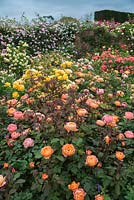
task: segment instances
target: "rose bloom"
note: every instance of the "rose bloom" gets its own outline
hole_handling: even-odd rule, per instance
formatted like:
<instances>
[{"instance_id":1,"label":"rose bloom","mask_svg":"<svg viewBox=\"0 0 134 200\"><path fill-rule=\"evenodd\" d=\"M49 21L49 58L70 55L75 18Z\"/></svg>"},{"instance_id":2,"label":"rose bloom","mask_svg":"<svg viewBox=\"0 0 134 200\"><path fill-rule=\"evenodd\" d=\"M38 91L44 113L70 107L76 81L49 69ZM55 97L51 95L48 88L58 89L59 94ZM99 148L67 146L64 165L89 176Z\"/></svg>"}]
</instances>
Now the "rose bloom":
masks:
<instances>
[{"instance_id":1,"label":"rose bloom","mask_svg":"<svg viewBox=\"0 0 134 200\"><path fill-rule=\"evenodd\" d=\"M130 120L134 119L134 114L131 112L125 112L125 114L124 118Z\"/></svg>"},{"instance_id":2,"label":"rose bloom","mask_svg":"<svg viewBox=\"0 0 134 200\"><path fill-rule=\"evenodd\" d=\"M31 130L32 129L29 128L25 129L22 133L23 136L27 136L31 131Z\"/></svg>"},{"instance_id":3,"label":"rose bloom","mask_svg":"<svg viewBox=\"0 0 134 200\"><path fill-rule=\"evenodd\" d=\"M66 132L75 131L73 132L78 131L77 126L75 122L67 122L64 126L64 128L68 131Z\"/></svg>"},{"instance_id":4,"label":"rose bloom","mask_svg":"<svg viewBox=\"0 0 134 200\"><path fill-rule=\"evenodd\" d=\"M21 96L21 100L24 101L30 96L28 94L24 94L26 95Z\"/></svg>"},{"instance_id":5,"label":"rose bloom","mask_svg":"<svg viewBox=\"0 0 134 200\"><path fill-rule=\"evenodd\" d=\"M48 174L44 173L42 175L42 179L44 180L48 179Z\"/></svg>"},{"instance_id":6,"label":"rose bloom","mask_svg":"<svg viewBox=\"0 0 134 200\"><path fill-rule=\"evenodd\" d=\"M9 166L9 164L8 163L4 163L3 168L8 168Z\"/></svg>"},{"instance_id":7,"label":"rose bloom","mask_svg":"<svg viewBox=\"0 0 134 200\"><path fill-rule=\"evenodd\" d=\"M80 188L76 189L73 193L74 200L84 200L84 199L86 195L85 190L84 192L83 188Z\"/></svg>"},{"instance_id":8,"label":"rose bloom","mask_svg":"<svg viewBox=\"0 0 134 200\"><path fill-rule=\"evenodd\" d=\"M3 187L6 183L6 177L3 177L1 174L0 177L0 188Z\"/></svg>"},{"instance_id":9,"label":"rose bloom","mask_svg":"<svg viewBox=\"0 0 134 200\"><path fill-rule=\"evenodd\" d=\"M11 133L17 130L17 125L15 124L9 124L7 128L7 130Z\"/></svg>"},{"instance_id":10,"label":"rose bloom","mask_svg":"<svg viewBox=\"0 0 134 200\"><path fill-rule=\"evenodd\" d=\"M92 151L88 149L86 151L86 155L91 155L92 153Z\"/></svg>"},{"instance_id":11,"label":"rose bloom","mask_svg":"<svg viewBox=\"0 0 134 200\"><path fill-rule=\"evenodd\" d=\"M123 161L123 160L125 157L124 153L119 151L118 152L117 150L115 155L118 160Z\"/></svg>"},{"instance_id":12,"label":"rose bloom","mask_svg":"<svg viewBox=\"0 0 134 200\"><path fill-rule=\"evenodd\" d=\"M62 150L62 154L64 157L71 156L75 154L75 149L73 145L74 144L65 144L64 146L63 144Z\"/></svg>"},{"instance_id":13,"label":"rose bloom","mask_svg":"<svg viewBox=\"0 0 134 200\"><path fill-rule=\"evenodd\" d=\"M115 101L114 104L118 107L120 107L121 106L121 102L119 101Z\"/></svg>"},{"instance_id":14,"label":"rose bloom","mask_svg":"<svg viewBox=\"0 0 134 200\"><path fill-rule=\"evenodd\" d=\"M122 104L122 107L127 107L128 106L127 102L122 102L121 106Z\"/></svg>"},{"instance_id":15,"label":"rose bloom","mask_svg":"<svg viewBox=\"0 0 134 200\"><path fill-rule=\"evenodd\" d=\"M35 163L34 162L30 162L29 165L30 168L34 168Z\"/></svg>"},{"instance_id":16,"label":"rose bloom","mask_svg":"<svg viewBox=\"0 0 134 200\"><path fill-rule=\"evenodd\" d=\"M15 111L14 114L14 119L17 120L23 120L24 118L24 116L22 112L20 111Z\"/></svg>"},{"instance_id":17,"label":"rose bloom","mask_svg":"<svg viewBox=\"0 0 134 200\"><path fill-rule=\"evenodd\" d=\"M77 184L74 180L72 183L68 185L68 189L73 191L77 189L78 189L78 188L80 184L79 181Z\"/></svg>"},{"instance_id":18,"label":"rose bloom","mask_svg":"<svg viewBox=\"0 0 134 200\"><path fill-rule=\"evenodd\" d=\"M123 133L120 133L117 135L117 139L120 140L124 140L124 138L125 138Z\"/></svg>"},{"instance_id":19,"label":"rose bloom","mask_svg":"<svg viewBox=\"0 0 134 200\"><path fill-rule=\"evenodd\" d=\"M8 99L7 104L10 106L16 106L16 105L18 101L19 100L13 99L9 100Z\"/></svg>"},{"instance_id":20,"label":"rose bloom","mask_svg":"<svg viewBox=\"0 0 134 200\"><path fill-rule=\"evenodd\" d=\"M49 159L52 155L54 152L54 150L50 147L52 146L46 146L41 149L41 154L45 159Z\"/></svg>"},{"instance_id":21,"label":"rose bloom","mask_svg":"<svg viewBox=\"0 0 134 200\"><path fill-rule=\"evenodd\" d=\"M18 132L12 132L11 134L11 138L14 139L16 139L20 137L22 135Z\"/></svg>"},{"instance_id":22,"label":"rose bloom","mask_svg":"<svg viewBox=\"0 0 134 200\"><path fill-rule=\"evenodd\" d=\"M26 138L23 143L25 149L26 148L33 147L34 145L34 140L30 138Z\"/></svg>"},{"instance_id":23,"label":"rose bloom","mask_svg":"<svg viewBox=\"0 0 134 200\"><path fill-rule=\"evenodd\" d=\"M105 124L106 123L102 120L97 120L96 123L98 126L104 126Z\"/></svg>"},{"instance_id":24,"label":"rose bloom","mask_svg":"<svg viewBox=\"0 0 134 200\"><path fill-rule=\"evenodd\" d=\"M16 109L12 107L8 109L7 112L8 116L13 116L15 111L16 111Z\"/></svg>"},{"instance_id":25,"label":"rose bloom","mask_svg":"<svg viewBox=\"0 0 134 200\"><path fill-rule=\"evenodd\" d=\"M93 166L97 165L98 161L98 158L94 155L88 155L86 159L86 160L85 164L91 167L95 167Z\"/></svg>"},{"instance_id":26,"label":"rose bloom","mask_svg":"<svg viewBox=\"0 0 134 200\"><path fill-rule=\"evenodd\" d=\"M111 137L109 137L108 135L104 137L104 139L105 143L109 145L111 141Z\"/></svg>"},{"instance_id":27,"label":"rose bloom","mask_svg":"<svg viewBox=\"0 0 134 200\"><path fill-rule=\"evenodd\" d=\"M15 140L11 138L11 139L8 140L7 143L9 147L13 147L14 146L13 142L15 142Z\"/></svg>"},{"instance_id":28,"label":"rose bloom","mask_svg":"<svg viewBox=\"0 0 134 200\"><path fill-rule=\"evenodd\" d=\"M113 117L110 115L104 115L102 118L103 121L107 124L114 122L113 121Z\"/></svg>"},{"instance_id":29,"label":"rose bloom","mask_svg":"<svg viewBox=\"0 0 134 200\"><path fill-rule=\"evenodd\" d=\"M104 94L104 89L97 89L96 92L97 95L101 95Z\"/></svg>"},{"instance_id":30,"label":"rose bloom","mask_svg":"<svg viewBox=\"0 0 134 200\"><path fill-rule=\"evenodd\" d=\"M105 200L103 195L98 194L98 195L95 196L95 200Z\"/></svg>"},{"instance_id":31,"label":"rose bloom","mask_svg":"<svg viewBox=\"0 0 134 200\"><path fill-rule=\"evenodd\" d=\"M134 133L131 131L125 131L124 136L125 134L125 137L129 139L133 139L134 137Z\"/></svg>"},{"instance_id":32,"label":"rose bloom","mask_svg":"<svg viewBox=\"0 0 134 200\"><path fill-rule=\"evenodd\" d=\"M77 110L77 114L81 117L85 117L88 113L89 112L85 109L80 108L78 109Z\"/></svg>"},{"instance_id":33,"label":"rose bloom","mask_svg":"<svg viewBox=\"0 0 134 200\"><path fill-rule=\"evenodd\" d=\"M63 101L68 99L69 97L70 96L66 93L67 94L62 94L61 99L62 101L63 99Z\"/></svg>"}]
</instances>

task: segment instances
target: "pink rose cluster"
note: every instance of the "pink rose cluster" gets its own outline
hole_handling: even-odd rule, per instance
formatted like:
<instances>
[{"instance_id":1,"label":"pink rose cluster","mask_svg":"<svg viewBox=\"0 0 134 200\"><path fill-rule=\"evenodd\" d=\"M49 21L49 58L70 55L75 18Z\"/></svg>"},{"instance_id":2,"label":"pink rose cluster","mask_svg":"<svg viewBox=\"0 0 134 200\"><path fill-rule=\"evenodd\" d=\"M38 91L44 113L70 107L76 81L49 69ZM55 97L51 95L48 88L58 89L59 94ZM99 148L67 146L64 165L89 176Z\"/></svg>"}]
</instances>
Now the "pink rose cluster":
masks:
<instances>
[{"instance_id":1,"label":"pink rose cluster","mask_svg":"<svg viewBox=\"0 0 134 200\"><path fill-rule=\"evenodd\" d=\"M23 143L25 149L26 148L33 147L34 145L34 140L31 138L26 138Z\"/></svg>"}]
</instances>

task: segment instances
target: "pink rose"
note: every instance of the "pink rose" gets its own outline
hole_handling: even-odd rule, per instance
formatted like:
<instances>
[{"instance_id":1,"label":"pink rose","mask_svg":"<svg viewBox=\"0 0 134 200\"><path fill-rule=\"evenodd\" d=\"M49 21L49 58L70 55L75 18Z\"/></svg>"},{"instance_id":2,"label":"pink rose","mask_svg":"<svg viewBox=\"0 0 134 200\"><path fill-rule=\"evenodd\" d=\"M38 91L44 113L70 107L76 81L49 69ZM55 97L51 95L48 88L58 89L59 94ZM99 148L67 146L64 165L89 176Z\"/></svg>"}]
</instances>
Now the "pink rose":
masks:
<instances>
[{"instance_id":1,"label":"pink rose","mask_svg":"<svg viewBox=\"0 0 134 200\"><path fill-rule=\"evenodd\" d=\"M26 138L23 143L25 149L26 148L33 147L34 145L34 140L30 138Z\"/></svg>"},{"instance_id":2,"label":"pink rose","mask_svg":"<svg viewBox=\"0 0 134 200\"><path fill-rule=\"evenodd\" d=\"M125 114L124 118L131 120L134 119L134 114L131 112L125 112Z\"/></svg>"},{"instance_id":3,"label":"pink rose","mask_svg":"<svg viewBox=\"0 0 134 200\"><path fill-rule=\"evenodd\" d=\"M28 94L24 94L26 95L21 96L21 100L24 101L30 96Z\"/></svg>"},{"instance_id":4,"label":"pink rose","mask_svg":"<svg viewBox=\"0 0 134 200\"><path fill-rule=\"evenodd\" d=\"M11 134L11 138L14 139L16 139L20 137L22 135L18 132L12 132Z\"/></svg>"},{"instance_id":5,"label":"pink rose","mask_svg":"<svg viewBox=\"0 0 134 200\"><path fill-rule=\"evenodd\" d=\"M121 106L122 104L122 107L127 107L128 106L127 102L122 102Z\"/></svg>"},{"instance_id":6,"label":"pink rose","mask_svg":"<svg viewBox=\"0 0 134 200\"><path fill-rule=\"evenodd\" d=\"M113 121L113 117L110 115L104 115L102 118L103 121L107 124L114 122Z\"/></svg>"},{"instance_id":7,"label":"pink rose","mask_svg":"<svg viewBox=\"0 0 134 200\"><path fill-rule=\"evenodd\" d=\"M125 131L124 136L125 134L126 138L132 139L133 137L134 139L134 133L131 131Z\"/></svg>"},{"instance_id":8,"label":"pink rose","mask_svg":"<svg viewBox=\"0 0 134 200\"><path fill-rule=\"evenodd\" d=\"M24 116L22 112L20 111L15 111L14 114L14 119L17 120L23 120L24 118Z\"/></svg>"},{"instance_id":9,"label":"pink rose","mask_svg":"<svg viewBox=\"0 0 134 200\"><path fill-rule=\"evenodd\" d=\"M104 94L104 89L97 89L96 93L98 94L96 95L100 95Z\"/></svg>"},{"instance_id":10,"label":"pink rose","mask_svg":"<svg viewBox=\"0 0 134 200\"><path fill-rule=\"evenodd\" d=\"M7 130L11 133L17 130L17 125L15 124L9 124L7 128Z\"/></svg>"}]
</instances>

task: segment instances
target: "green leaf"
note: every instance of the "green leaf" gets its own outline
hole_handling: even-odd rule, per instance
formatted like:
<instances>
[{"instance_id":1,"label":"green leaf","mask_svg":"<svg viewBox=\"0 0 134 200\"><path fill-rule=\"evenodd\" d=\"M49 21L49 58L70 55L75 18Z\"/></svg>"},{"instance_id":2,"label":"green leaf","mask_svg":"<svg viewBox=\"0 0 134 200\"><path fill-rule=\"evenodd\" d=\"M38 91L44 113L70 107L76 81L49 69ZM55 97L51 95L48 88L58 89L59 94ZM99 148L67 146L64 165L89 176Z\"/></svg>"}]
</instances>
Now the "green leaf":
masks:
<instances>
[{"instance_id":1,"label":"green leaf","mask_svg":"<svg viewBox=\"0 0 134 200\"><path fill-rule=\"evenodd\" d=\"M16 182L16 184L20 184L25 183L25 179L18 179Z\"/></svg>"}]
</instances>

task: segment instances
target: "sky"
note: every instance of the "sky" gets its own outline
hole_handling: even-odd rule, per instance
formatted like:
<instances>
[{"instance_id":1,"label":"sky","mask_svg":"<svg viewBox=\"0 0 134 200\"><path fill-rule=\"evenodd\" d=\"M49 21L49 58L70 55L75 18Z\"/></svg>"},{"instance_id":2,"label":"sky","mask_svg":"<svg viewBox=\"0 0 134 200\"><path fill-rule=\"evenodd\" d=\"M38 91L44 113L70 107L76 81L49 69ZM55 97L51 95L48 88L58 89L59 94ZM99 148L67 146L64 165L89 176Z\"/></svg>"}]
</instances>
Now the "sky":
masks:
<instances>
[{"instance_id":1,"label":"sky","mask_svg":"<svg viewBox=\"0 0 134 200\"><path fill-rule=\"evenodd\" d=\"M35 18L37 13L41 16L47 16L51 15L52 16L56 19L62 16L68 16L75 17L79 19L80 19L85 16L89 15L89 16L94 14L94 11L102 10L106 9L119 11L128 12L133 12L134 14L134 0L0 0L0 17L3 17L8 16L9 18L13 18L20 19L23 13L25 13L25 16L29 19Z\"/></svg>"}]
</instances>

